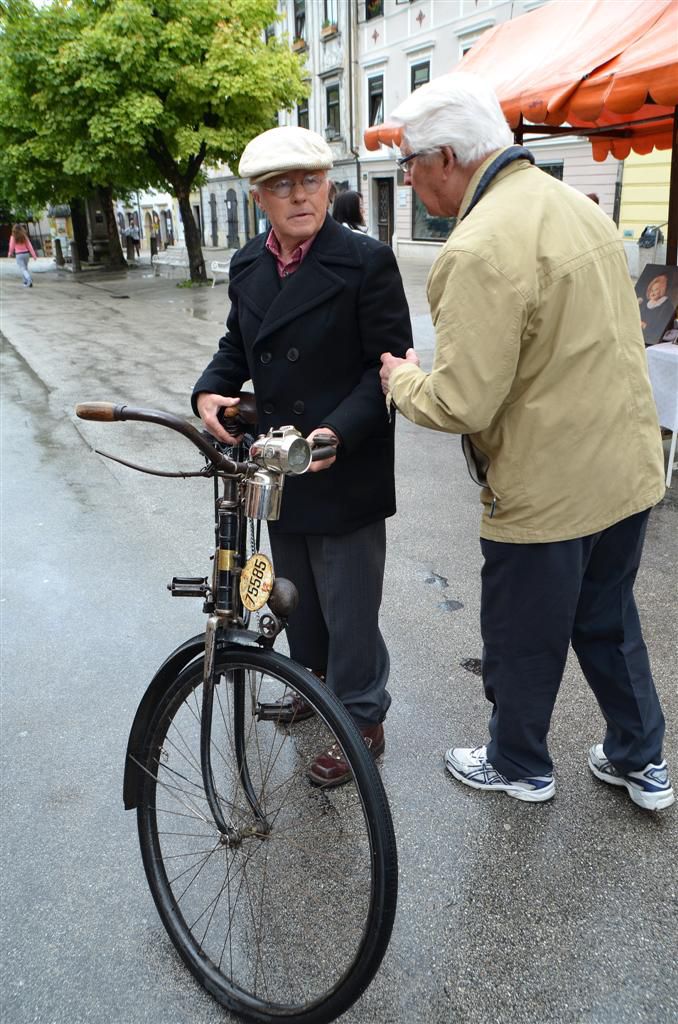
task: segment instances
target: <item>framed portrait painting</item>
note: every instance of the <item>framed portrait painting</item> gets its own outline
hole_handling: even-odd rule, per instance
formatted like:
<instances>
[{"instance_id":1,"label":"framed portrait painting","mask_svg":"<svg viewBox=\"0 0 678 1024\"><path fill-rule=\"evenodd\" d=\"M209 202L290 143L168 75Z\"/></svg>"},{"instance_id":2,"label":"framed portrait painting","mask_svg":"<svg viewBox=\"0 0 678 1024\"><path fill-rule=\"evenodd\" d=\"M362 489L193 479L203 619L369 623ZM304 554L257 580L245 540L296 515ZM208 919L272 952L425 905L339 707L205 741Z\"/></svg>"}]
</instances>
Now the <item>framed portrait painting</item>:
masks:
<instances>
[{"instance_id":1,"label":"framed portrait painting","mask_svg":"<svg viewBox=\"0 0 678 1024\"><path fill-rule=\"evenodd\" d=\"M646 347L661 342L665 333L672 329L678 306L678 266L647 264L643 270L635 285L635 289L638 300L642 329Z\"/></svg>"}]
</instances>

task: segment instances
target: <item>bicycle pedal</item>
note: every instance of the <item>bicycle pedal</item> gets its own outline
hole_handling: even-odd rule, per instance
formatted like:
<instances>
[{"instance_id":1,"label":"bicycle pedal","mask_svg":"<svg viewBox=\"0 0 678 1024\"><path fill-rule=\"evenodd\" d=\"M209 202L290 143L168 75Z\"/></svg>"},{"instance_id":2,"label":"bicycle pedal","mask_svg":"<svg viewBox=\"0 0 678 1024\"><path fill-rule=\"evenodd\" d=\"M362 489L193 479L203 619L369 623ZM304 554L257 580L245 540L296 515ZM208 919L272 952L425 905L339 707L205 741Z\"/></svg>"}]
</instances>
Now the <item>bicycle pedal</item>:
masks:
<instances>
[{"instance_id":1,"label":"bicycle pedal","mask_svg":"<svg viewBox=\"0 0 678 1024\"><path fill-rule=\"evenodd\" d=\"M167 588L170 592L172 596L183 597L204 597L208 594L210 589L207 583L207 577L201 577L185 578L183 577L173 577Z\"/></svg>"}]
</instances>

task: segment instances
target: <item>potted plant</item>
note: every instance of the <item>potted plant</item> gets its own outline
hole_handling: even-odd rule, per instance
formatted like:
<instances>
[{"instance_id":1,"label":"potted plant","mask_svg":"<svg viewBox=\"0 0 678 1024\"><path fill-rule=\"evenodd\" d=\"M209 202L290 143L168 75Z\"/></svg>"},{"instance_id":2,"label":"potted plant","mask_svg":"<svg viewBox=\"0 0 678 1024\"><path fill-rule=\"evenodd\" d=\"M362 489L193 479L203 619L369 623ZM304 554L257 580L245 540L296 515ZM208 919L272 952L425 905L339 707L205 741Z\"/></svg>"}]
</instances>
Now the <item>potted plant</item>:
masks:
<instances>
[{"instance_id":1,"label":"potted plant","mask_svg":"<svg viewBox=\"0 0 678 1024\"><path fill-rule=\"evenodd\" d=\"M321 38L325 38L337 33L338 27L336 23L329 20L325 19L322 24L321 31Z\"/></svg>"},{"instance_id":2,"label":"potted plant","mask_svg":"<svg viewBox=\"0 0 678 1024\"><path fill-rule=\"evenodd\" d=\"M292 50L296 52L306 49L306 40L301 36L295 36L292 43Z\"/></svg>"}]
</instances>

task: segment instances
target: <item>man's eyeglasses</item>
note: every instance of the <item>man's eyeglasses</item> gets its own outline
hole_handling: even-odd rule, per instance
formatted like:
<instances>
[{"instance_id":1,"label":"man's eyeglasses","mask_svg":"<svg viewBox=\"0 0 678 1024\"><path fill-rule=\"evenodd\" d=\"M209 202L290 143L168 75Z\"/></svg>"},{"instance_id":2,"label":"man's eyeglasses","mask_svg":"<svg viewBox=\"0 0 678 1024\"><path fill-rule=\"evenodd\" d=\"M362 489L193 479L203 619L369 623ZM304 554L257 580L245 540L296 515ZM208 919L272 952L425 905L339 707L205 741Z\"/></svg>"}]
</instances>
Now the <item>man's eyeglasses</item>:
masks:
<instances>
[{"instance_id":1,"label":"man's eyeglasses","mask_svg":"<svg viewBox=\"0 0 678 1024\"><path fill-rule=\"evenodd\" d=\"M293 181L289 179L281 179L272 185L268 185L262 182L262 187L271 192L278 198L288 198L293 192L297 185L301 186L305 193L312 195L318 192L326 178L323 176L312 174L304 176L300 181Z\"/></svg>"},{"instance_id":2,"label":"man's eyeglasses","mask_svg":"<svg viewBox=\"0 0 678 1024\"><path fill-rule=\"evenodd\" d=\"M399 168L404 168L411 161L418 157L425 156L430 156L439 150L433 149L434 150L418 151L411 153L404 157L396 158L396 163ZM455 156L454 151L452 151L452 155Z\"/></svg>"},{"instance_id":3,"label":"man's eyeglasses","mask_svg":"<svg viewBox=\"0 0 678 1024\"><path fill-rule=\"evenodd\" d=\"M419 156L423 155L422 151L418 151L403 157L396 158L396 163L400 169L404 167L410 162Z\"/></svg>"}]
</instances>

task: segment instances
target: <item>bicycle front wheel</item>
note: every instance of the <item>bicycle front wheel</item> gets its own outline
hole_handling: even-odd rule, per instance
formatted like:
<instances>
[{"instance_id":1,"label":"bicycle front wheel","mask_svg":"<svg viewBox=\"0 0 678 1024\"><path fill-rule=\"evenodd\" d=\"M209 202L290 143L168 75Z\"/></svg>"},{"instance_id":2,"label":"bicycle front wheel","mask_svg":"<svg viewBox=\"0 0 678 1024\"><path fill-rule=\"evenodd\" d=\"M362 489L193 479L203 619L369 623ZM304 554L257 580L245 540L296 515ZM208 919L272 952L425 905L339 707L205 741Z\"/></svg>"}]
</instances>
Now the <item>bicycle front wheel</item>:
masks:
<instances>
[{"instance_id":1,"label":"bicycle front wheel","mask_svg":"<svg viewBox=\"0 0 678 1024\"><path fill-rule=\"evenodd\" d=\"M159 914L183 960L208 991L227 1008L250 1021L325 1024L344 1012L368 986L386 951L395 915L397 879L395 838L385 795L375 764L345 709L312 674L272 651L243 647L233 647L217 657L210 740L211 779L206 791L200 756L203 686L201 661L185 668L166 691L153 717L142 756L144 783L138 810L138 825L144 866ZM352 780L341 788L326 790L310 783L305 771L315 754L337 742L352 769ZM283 726L271 711L277 700L297 694L317 712L311 719L291 726Z\"/></svg>"}]
</instances>

